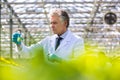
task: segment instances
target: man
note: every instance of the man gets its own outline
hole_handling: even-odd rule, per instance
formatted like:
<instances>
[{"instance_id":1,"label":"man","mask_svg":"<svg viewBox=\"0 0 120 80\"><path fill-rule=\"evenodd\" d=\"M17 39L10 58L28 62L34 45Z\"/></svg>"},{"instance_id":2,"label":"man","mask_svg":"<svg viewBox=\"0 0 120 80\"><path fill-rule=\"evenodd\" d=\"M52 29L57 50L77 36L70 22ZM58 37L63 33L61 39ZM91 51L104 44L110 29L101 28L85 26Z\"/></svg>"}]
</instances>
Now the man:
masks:
<instances>
[{"instance_id":1,"label":"man","mask_svg":"<svg viewBox=\"0 0 120 80\"><path fill-rule=\"evenodd\" d=\"M66 11L60 9L57 9L53 10L50 14L50 26L54 34L55 35L47 37L36 44L33 45L29 47L26 47L23 43L19 44L21 47L23 52L29 53L33 53L34 55L34 49L38 48L38 49L42 47L44 54L45 57L51 61L56 61L67 60L67 61L72 59L76 59L74 58L81 56L79 55L83 54L84 48L84 42L82 38L75 35L69 30L68 31L69 21L69 17ZM15 39L17 38L12 37ZM13 41L13 42L17 43L14 41Z\"/></svg>"}]
</instances>

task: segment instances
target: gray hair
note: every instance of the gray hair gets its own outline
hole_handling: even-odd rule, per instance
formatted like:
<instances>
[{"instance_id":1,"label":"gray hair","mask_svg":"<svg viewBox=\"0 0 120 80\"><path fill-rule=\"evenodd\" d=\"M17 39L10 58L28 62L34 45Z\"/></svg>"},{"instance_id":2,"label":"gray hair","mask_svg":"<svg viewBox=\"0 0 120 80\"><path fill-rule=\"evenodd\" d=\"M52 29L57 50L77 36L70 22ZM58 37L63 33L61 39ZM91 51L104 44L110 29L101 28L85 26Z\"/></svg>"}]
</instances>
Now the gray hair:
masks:
<instances>
[{"instance_id":1,"label":"gray hair","mask_svg":"<svg viewBox=\"0 0 120 80\"><path fill-rule=\"evenodd\" d=\"M67 29L69 25L69 17L68 13L64 10L58 9L54 9L53 11L52 9L49 15L50 16L56 14L61 17L61 18L63 21L67 21L67 27L66 25Z\"/></svg>"}]
</instances>

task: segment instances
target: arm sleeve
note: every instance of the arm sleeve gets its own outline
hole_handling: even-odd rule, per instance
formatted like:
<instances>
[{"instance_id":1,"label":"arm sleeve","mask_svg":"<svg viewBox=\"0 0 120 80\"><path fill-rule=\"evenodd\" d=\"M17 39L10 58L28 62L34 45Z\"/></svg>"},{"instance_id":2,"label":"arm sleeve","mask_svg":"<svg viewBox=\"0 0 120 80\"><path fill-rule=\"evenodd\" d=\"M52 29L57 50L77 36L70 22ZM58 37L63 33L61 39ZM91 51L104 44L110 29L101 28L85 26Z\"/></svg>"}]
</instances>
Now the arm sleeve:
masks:
<instances>
[{"instance_id":1,"label":"arm sleeve","mask_svg":"<svg viewBox=\"0 0 120 80\"><path fill-rule=\"evenodd\" d=\"M40 41L39 42L28 47L23 44L25 43L21 43L21 46L22 50L21 50L23 54L27 55L31 57L35 56L37 52L38 53L43 53L44 51L45 46L48 44L49 40L49 36L45 38Z\"/></svg>"},{"instance_id":2,"label":"arm sleeve","mask_svg":"<svg viewBox=\"0 0 120 80\"><path fill-rule=\"evenodd\" d=\"M42 49L42 41L39 42L28 47L29 46L27 46L23 43L21 43L21 48L22 48L20 52L21 52L21 56L22 55L25 57L33 57L37 51ZM35 53L35 51L36 51L36 52Z\"/></svg>"}]
</instances>

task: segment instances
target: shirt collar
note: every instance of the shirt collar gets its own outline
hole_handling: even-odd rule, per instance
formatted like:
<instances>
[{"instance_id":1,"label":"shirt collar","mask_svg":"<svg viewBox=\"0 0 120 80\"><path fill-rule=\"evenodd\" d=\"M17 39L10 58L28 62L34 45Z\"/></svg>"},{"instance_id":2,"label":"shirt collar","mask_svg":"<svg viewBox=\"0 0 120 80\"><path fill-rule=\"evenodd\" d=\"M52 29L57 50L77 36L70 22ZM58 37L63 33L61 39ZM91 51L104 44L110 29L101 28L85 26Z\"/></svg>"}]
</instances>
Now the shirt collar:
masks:
<instances>
[{"instance_id":1,"label":"shirt collar","mask_svg":"<svg viewBox=\"0 0 120 80\"><path fill-rule=\"evenodd\" d=\"M67 31L63 33L60 37L64 39L67 35L68 34L68 30L65 30Z\"/></svg>"}]
</instances>

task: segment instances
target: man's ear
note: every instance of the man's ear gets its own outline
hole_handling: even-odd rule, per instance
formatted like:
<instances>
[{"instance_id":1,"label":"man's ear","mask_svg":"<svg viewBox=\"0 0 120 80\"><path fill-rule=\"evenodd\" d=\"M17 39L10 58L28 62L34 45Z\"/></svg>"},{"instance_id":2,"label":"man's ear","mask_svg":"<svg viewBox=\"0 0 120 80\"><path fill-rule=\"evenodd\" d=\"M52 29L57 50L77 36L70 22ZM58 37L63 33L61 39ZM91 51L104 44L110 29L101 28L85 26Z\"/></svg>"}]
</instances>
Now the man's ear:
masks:
<instances>
[{"instance_id":1,"label":"man's ear","mask_svg":"<svg viewBox=\"0 0 120 80\"><path fill-rule=\"evenodd\" d=\"M64 21L64 25L67 26L67 21Z\"/></svg>"}]
</instances>

